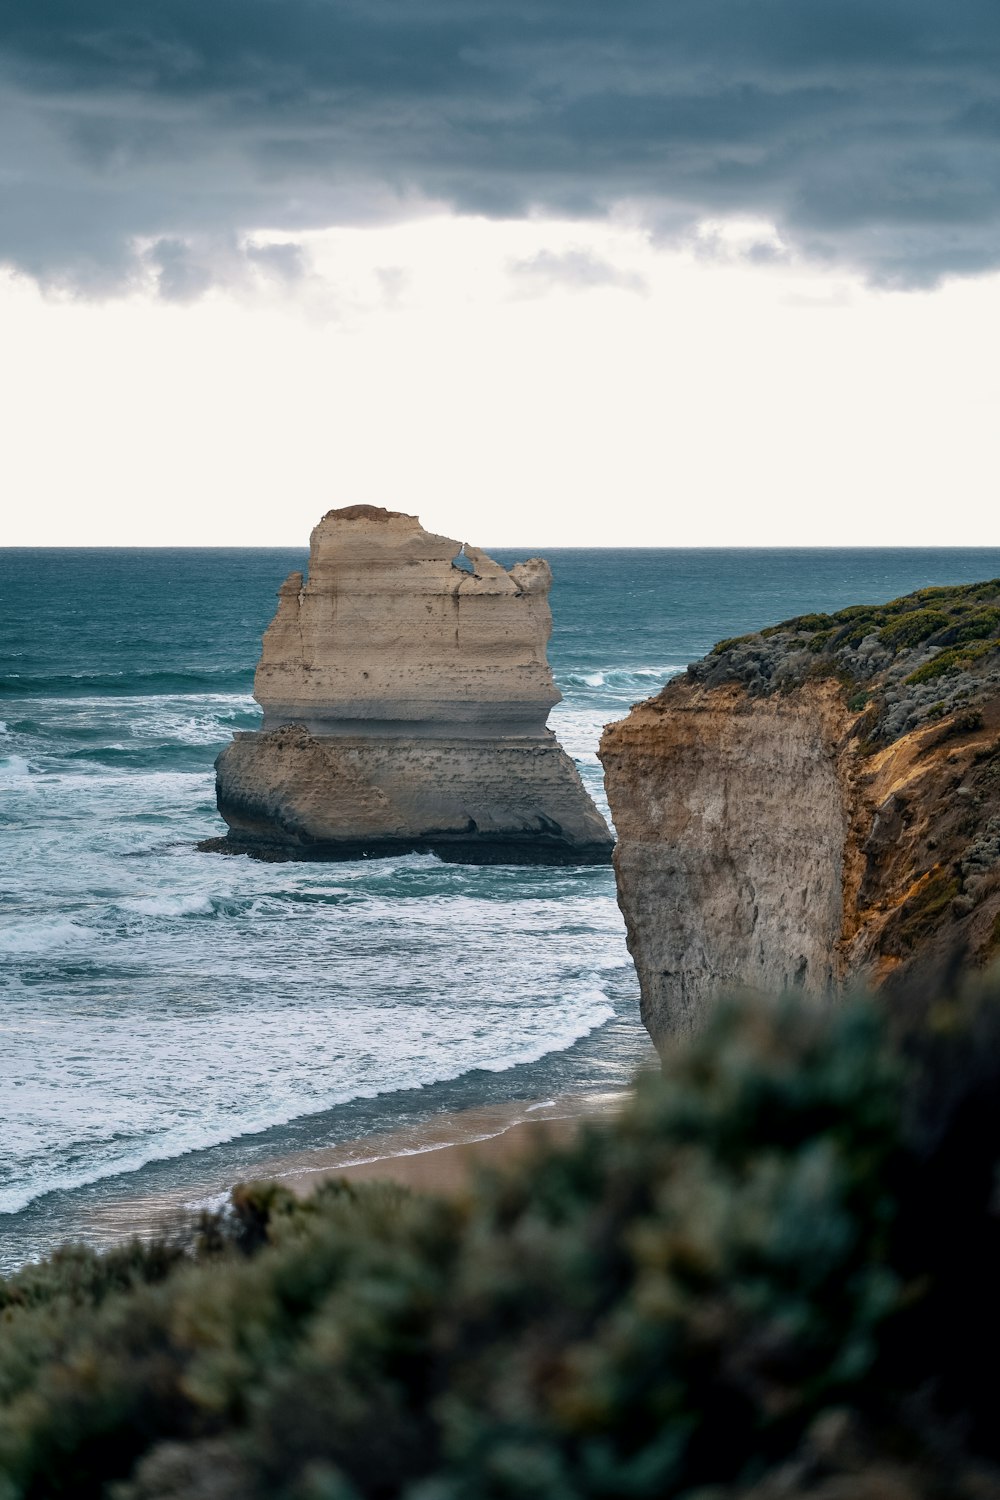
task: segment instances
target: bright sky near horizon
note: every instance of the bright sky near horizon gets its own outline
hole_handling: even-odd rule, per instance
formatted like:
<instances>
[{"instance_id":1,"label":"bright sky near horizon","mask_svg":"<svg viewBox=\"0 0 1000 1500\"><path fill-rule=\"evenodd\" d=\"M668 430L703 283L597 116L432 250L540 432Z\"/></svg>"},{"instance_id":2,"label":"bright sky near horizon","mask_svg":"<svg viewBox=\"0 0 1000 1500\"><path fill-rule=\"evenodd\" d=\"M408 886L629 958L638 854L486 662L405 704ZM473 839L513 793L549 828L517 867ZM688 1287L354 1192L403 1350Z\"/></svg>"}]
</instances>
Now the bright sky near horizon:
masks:
<instances>
[{"instance_id":1,"label":"bright sky near horizon","mask_svg":"<svg viewBox=\"0 0 1000 1500\"><path fill-rule=\"evenodd\" d=\"M814 0L806 28L796 1L634 0L629 4L438 0L229 0L207 10L178 0L15 0L0 19L0 545L297 545L326 508L364 501L417 512L426 526L484 545L996 545L1000 539L996 421L1000 390L993 336L1000 311L1000 14L981 0Z\"/></svg>"}]
</instances>

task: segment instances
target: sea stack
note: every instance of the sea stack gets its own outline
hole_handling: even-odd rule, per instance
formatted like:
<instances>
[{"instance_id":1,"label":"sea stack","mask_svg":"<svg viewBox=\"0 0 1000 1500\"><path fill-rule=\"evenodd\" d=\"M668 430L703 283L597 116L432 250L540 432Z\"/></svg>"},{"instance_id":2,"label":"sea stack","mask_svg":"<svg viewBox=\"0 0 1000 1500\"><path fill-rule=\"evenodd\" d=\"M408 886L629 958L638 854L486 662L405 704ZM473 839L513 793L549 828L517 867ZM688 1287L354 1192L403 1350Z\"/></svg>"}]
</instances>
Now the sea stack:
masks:
<instances>
[{"instance_id":1,"label":"sea stack","mask_svg":"<svg viewBox=\"0 0 1000 1500\"><path fill-rule=\"evenodd\" d=\"M858 605L831 615L803 615L748 637L726 641L604 733L600 753L619 842L614 853L618 892L640 981L643 1017L658 1047L699 1026L716 995L748 987L773 993L794 988L823 1001L855 985L918 992L955 964L978 968L1000 960L1000 579L981 584L927 589L883 605Z\"/></svg>"},{"instance_id":2,"label":"sea stack","mask_svg":"<svg viewBox=\"0 0 1000 1500\"><path fill-rule=\"evenodd\" d=\"M474 547L425 531L415 516L363 504L328 511L312 533L308 577L293 572L280 589L278 611L265 635L253 693L265 712L261 731L238 734L216 761L218 806L230 832L202 847L272 858L344 859L418 851L472 863L592 863L609 861L613 840L573 766L545 722L559 696L545 654L552 623L548 602L551 574L546 562L535 558L506 569Z\"/></svg>"}]
</instances>

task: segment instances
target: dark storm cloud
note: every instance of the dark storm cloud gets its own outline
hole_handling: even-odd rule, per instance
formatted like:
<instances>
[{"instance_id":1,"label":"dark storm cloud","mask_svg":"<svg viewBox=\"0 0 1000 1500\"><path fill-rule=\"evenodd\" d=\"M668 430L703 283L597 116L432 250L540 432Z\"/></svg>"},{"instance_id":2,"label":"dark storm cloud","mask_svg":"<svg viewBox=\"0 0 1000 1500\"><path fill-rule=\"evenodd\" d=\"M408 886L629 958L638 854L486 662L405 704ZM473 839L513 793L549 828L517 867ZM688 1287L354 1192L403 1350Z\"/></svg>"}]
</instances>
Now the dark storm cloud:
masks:
<instances>
[{"instance_id":1,"label":"dark storm cloud","mask_svg":"<svg viewBox=\"0 0 1000 1500\"><path fill-rule=\"evenodd\" d=\"M990 0L428 0L0 0L0 257L34 274L99 289L120 285L140 264L156 272L166 295L189 296L232 263L242 236L257 228L283 232L404 215L426 200L500 216L536 211L595 216L622 199L637 202L660 234L682 233L701 217L740 213L773 219L788 242L819 259L859 266L876 280L910 286L1000 265L1000 5Z\"/></svg>"}]
</instances>

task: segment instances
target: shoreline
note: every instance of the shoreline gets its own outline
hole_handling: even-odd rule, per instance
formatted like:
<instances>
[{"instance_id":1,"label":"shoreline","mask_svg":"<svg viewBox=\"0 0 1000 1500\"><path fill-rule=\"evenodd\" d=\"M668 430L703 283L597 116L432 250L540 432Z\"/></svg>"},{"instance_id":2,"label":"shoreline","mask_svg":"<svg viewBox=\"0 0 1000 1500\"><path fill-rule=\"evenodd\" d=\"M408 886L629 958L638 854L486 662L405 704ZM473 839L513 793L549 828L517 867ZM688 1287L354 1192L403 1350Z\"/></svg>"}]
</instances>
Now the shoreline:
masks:
<instances>
[{"instance_id":1,"label":"shoreline","mask_svg":"<svg viewBox=\"0 0 1000 1500\"><path fill-rule=\"evenodd\" d=\"M570 1140L583 1122L597 1123L614 1119L631 1095L631 1090L605 1094L577 1096L474 1109L437 1115L411 1131L389 1132L351 1144L366 1151L359 1159L332 1160L344 1154L338 1147L315 1153L321 1160L312 1162L294 1158L278 1159L275 1170L261 1175L281 1181L299 1196L306 1196L325 1181L341 1177L354 1181L389 1180L417 1191L446 1194L461 1190L478 1168L498 1168L529 1153L539 1143L559 1144Z\"/></svg>"},{"instance_id":2,"label":"shoreline","mask_svg":"<svg viewBox=\"0 0 1000 1500\"><path fill-rule=\"evenodd\" d=\"M530 1153L538 1144L567 1144L583 1123L611 1123L633 1095L631 1088L600 1093L569 1095L438 1113L412 1127L348 1140L334 1145L290 1153L260 1162L253 1172L220 1187L208 1183L140 1197L124 1197L93 1206L81 1227L85 1240L101 1250L134 1237L146 1238L189 1224L201 1211L223 1209L238 1181L275 1181L304 1198L328 1180L390 1181L415 1191L447 1196L464 1190L478 1170L500 1169Z\"/></svg>"}]
</instances>

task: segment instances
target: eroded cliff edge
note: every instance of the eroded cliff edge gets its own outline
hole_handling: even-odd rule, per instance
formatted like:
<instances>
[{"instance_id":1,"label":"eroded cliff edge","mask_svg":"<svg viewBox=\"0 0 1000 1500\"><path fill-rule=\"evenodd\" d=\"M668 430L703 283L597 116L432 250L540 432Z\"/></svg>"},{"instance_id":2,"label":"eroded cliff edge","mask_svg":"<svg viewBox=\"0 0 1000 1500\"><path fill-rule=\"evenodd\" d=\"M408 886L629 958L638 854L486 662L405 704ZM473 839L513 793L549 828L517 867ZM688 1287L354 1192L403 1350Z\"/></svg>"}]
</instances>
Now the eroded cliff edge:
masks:
<instances>
[{"instance_id":1,"label":"eroded cliff edge","mask_svg":"<svg viewBox=\"0 0 1000 1500\"><path fill-rule=\"evenodd\" d=\"M794 618L759 634L725 642L604 733L600 751L618 842L615 858L619 897L640 979L644 1020L657 1043L696 1026L713 996L729 988L802 989L822 997L856 983L893 986L921 967L933 969L954 959L980 965L1000 956L1000 580L966 587L924 590L891 603Z\"/></svg>"},{"instance_id":2,"label":"eroded cliff edge","mask_svg":"<svg viewBox=\"0 0 1000 1500\"><path fill-rule=\"evenodd\" d=\"M201 847L273 858L340 859L420 850L468 862L603 862L611 858L612 836L545 721L560 696L547 663L550 569L538 558L505 569L479 550L424 530L415 516L359 504L328 512L312 532L308 578L292 573L280 590L278 611L265 635L253 691L265 714L262 731L238 734L216 761L218 806L230 832Z\"/></svg>"}]
</instances>

